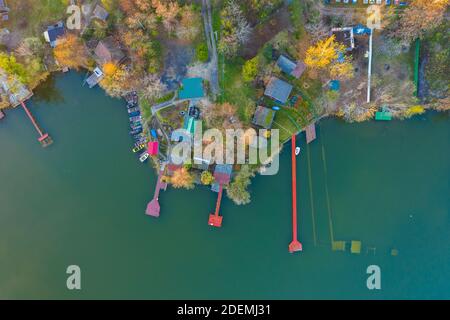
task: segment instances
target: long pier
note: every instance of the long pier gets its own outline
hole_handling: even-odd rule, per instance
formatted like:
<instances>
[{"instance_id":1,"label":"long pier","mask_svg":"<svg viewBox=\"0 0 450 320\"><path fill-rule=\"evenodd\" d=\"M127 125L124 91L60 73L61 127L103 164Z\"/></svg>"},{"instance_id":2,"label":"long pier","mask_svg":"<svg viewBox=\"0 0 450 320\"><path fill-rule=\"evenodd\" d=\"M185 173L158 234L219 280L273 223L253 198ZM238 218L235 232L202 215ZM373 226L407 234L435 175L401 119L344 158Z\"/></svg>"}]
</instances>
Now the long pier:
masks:
<instances>
[{"instance_id":1,"label":"long pier","mask_svg":"<svg viewBox=\"0 0 450 320\"><path fill-rule=\"evenodd\" d=\"M220 183L219 188L218 198L217 200L215 213L214 214L210 214L208 224L211 226L217 227L221 227L222 225L222 223L223 217L219 215L220 211L221 203L223 192L223 185L221 184Z\"/></svg>"},{"instance_id":2,"label":"long pier","mask_svg":"<svg viewBox=\"0 0 450 320\"><path fill-rule=\"evenodd\" d=\"M297 178L296 167L296 137L294 134L292 137L292 225L293 239L289 246L289 252L292 253L299 251L302 251L302 244L298 240L297 227L298 229L297 222L297 181L296 176Z\"/></svg>"},{"instance_id":3,"label":"long pier","mask_svg":"<svg viewBox=\"0 0 450 320\"><path fill-rule=\"evenodd\" d=\"M35 119L23 101L19 101L22 107L25 111L30 120L35 128L39 135L38 141L40 142L43 147L46 147L52 144L53 142L52 138L50 137L48 133L44 133L38 125Z\"/></svg>"}]
</instances>

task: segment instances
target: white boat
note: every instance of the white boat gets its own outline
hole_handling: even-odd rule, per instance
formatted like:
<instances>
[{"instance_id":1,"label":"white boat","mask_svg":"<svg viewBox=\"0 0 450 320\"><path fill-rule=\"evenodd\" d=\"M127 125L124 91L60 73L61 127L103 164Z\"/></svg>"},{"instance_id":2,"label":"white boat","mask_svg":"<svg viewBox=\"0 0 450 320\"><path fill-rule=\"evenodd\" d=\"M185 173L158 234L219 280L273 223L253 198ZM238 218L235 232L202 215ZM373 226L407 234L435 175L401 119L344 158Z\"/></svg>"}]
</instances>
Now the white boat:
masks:
<instances>
[{"instance_id":1,"label":"white boat","mask_svg":"<svg viewBox=\"0 0 450 320\"><path fill-rule=\"evenodd\" d=\"M146 152L142 154L139 159L140 161L140 162L144 163L149 158L149 154Z\"/></svg>"},{"instance_id":2,"label":"white boat","mask_svg":"<svg viewBox=\"0 0 450 320\"><path fill-rule=\"evenodd\" d=\"M301 148L300 147L296 147L295 151L295 155L298 156L300 154L301 150Z\"/></svg>"}]
</instances>

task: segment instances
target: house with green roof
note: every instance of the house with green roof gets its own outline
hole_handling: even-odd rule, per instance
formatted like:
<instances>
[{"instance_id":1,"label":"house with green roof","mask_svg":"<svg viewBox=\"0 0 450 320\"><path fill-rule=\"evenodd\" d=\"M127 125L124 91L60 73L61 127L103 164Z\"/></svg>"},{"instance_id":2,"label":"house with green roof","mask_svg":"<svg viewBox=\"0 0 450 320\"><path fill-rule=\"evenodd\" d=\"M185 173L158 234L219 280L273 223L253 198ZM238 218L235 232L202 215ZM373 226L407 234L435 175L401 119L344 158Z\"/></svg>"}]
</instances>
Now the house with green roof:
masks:
<instances>
[{"instance_id":1,"label":"house with green roof","mask_svg":"<svg viewBox=\"0 0 450 320\"><path fill-rule=\"evenodd\" d=\"M182 86L180 90L178 95L179 99L199 99L204 97L205 96L203 84L203 79L201 78L187 78L182 80Z\"/></svg>"}]
</instances>

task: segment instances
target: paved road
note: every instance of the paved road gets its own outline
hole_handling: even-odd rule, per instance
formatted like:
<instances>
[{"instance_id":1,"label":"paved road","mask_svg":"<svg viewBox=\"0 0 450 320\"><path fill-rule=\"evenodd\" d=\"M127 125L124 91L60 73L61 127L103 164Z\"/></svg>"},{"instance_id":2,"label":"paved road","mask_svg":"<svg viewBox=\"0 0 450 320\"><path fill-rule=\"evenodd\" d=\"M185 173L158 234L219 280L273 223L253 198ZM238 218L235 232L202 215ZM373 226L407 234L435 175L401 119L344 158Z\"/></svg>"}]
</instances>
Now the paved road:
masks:
<instances>
[{"instance_id":1,"label":"paved road","mask_svg":"<svg viewBox=\"0 0 450 320\"><path fill-rule=\"evenodd\" d=\"M210 62L212 65L210 78L211 82L211 89L214 96L220 93L219 92L218 64L218 59L216 43L213 30L212 23L211 3L210 0L203 0L202 14L204 22L205 33L207 40L208 49L210 56Z\"/></svg>"}]
</instances>

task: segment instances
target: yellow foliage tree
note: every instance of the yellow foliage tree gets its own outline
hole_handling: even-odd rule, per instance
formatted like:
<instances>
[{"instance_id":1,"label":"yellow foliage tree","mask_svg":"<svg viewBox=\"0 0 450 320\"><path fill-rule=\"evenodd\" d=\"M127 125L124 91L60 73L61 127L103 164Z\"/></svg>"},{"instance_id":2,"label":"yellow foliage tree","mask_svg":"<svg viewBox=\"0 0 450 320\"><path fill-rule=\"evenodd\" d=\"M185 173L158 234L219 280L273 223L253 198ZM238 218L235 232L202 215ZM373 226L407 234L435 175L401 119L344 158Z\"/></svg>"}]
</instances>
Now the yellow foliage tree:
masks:
<instances>
[{"instance_id":1,"label":"yellow foliage tree","mask_svg":"<svg viewBox=\"0 0 450 320\"><path fill-rule=\"evenodd\" d=\"M87 65L88 60L86 51L83 42L76 36L72 34L69 34L65 36L64 40L59 43L54 50L54 55L59 64L65 66L76 69Z\"/></svg>"},{"instance_id":2,"label":"yellow foliage tree","mask_svg":"<svg viewBox=\"0 0 450 320\"><path fill-rule=\"evenodd\" d=\"M211 185L214 181L214 177L211 172L207 171L203 171L201 175L201 181L203 185Z\"/></svg>"},{"instance_id":3,"label":"yellow foliage tree","mask_svg":"<svg viewBox=\"0 0 450 320\"><path fill-rule=\"evenodd\" d=\"M103 65L103 71L106 76L112 76L117 72L118 68L116 64L112 62L108 62Z\"/></svg>"},{"instance_id":4,"label":"yellow foliage tree","mask_svg":"<svg viewBox=\"0 0 450 320\"><path fill-rule=\"evenodd\" d=\"M338 53L345 51L345 46L337 42L334 35L333 35L326 39L318 41L316 44L308 48L306 52L305 63L308 66L313 69L323 69L327 67L334 61L338 58Z\"/></svg>"},{"instance_id":5,"label":"yellow foliage tree","mask_svg":"<svg viewBox=\"0 0 450 320\"><path fill-rule=\"evenodd\" d=\"M170 180L171 183L174 188L178 188L193 189L194 187L194 178L188 170L187 168L183 167L174 172L173 175Z\"/></svg>"},{"instance_id":6,"label":"yellow foliage tree","mask_svg":"<svg viewBox=\"0 0 450 320\"><path fill-rule=\"evenodd\" d=\"M353 78L354 74L354 69L350 59L346 58L343 62L336 62L331 65L329 69L330 75L332 79L335 79L344 80Z\"/></svg>"}]
</instances>

